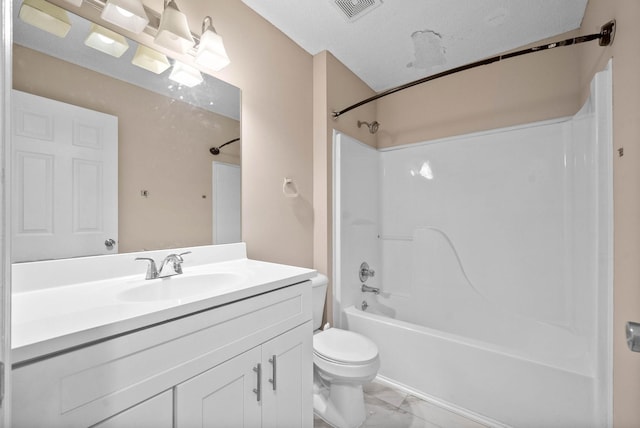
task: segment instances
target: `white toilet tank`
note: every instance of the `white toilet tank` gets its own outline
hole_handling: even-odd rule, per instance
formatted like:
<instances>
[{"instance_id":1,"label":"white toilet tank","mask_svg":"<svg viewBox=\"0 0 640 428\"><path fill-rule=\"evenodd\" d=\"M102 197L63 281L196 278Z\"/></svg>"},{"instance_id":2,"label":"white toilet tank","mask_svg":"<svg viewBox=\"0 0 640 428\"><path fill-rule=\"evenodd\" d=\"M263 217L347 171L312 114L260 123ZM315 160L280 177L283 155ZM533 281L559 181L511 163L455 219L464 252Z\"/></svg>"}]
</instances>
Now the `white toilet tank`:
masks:
<instances>
[{"instance_id":1,"label":"white toilet tank","mask_svg":"<svg viewBox=\"0 0 640 428\"><path fill-rule=\"evenodd\" d=\"M312 301L313 323L313 327L314 331L320 329L322 325L322 321L328 283L328 279L325 275L318 273L315 277L311 278L312 292Z\"/></svg>"}]
</instances>

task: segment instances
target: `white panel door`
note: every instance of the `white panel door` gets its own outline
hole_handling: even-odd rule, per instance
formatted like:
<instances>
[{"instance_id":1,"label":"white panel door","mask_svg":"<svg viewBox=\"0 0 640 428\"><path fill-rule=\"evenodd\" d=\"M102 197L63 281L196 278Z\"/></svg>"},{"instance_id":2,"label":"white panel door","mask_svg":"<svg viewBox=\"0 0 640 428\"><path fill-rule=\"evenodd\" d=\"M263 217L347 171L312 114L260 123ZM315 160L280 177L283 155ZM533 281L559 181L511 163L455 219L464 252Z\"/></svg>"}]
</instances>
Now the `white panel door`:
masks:
<instances>
[{"instance_id":1,"label":"white panel door","mask_svg":"<svg viewBox=\"0 0 640 428\"><path fill-rule=\"evenodd\" d=\"M12 157L13 161L12 230L12 258L14 262L117 253L117 186L118 121L117 117L14 90L12 94L13 102ZM105 244L108 239L116 242L112 245Z\"/></svg>"},{"instance_id":2,"label":"white panel door","mask_svg":"<svg viewBox=\"0 0 640 428\"><path fill-rule=\"evenodd\" d=\"M257 370L261 355L259 346L211 369L176 387L175 412L176 428L261 428L261 403L253 389L258 389L258 381L259 370Z\"/></svg>"},{"instance_id":3,"label":"white panel door","mask_svg":"<svg viewBox=\"0 0 640 428\"><path fill-rule=\"evenodd\" d=\"M213 175L213 181L212 185L213 193L212 201L213 207L213 244L221 244L241 242L241 170L239 165L230 164L214 161L212 167Z\"/></svg>"}]
</instances>

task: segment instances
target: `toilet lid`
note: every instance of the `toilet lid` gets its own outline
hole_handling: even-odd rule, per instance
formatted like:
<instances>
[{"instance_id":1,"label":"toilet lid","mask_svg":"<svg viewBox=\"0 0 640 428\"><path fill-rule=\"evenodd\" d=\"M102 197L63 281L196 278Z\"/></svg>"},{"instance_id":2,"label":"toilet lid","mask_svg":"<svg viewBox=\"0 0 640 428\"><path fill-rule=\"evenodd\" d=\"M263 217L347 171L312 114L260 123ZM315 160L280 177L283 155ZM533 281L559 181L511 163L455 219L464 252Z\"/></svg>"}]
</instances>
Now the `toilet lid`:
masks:
<instances>
[{"instance_id":1,"label":"toilet lid","mask_svg":"<svg viewBox=\"0 0 640 428\"><path fill-rule=\"evenodd\" d=\"M370 362L378 357L378 349L375 343L369 339L357 333L336 328L331 328L313 336L313 344L314 352L320 356L337 362L363 364Z\"/></svg>"}]
</instances>

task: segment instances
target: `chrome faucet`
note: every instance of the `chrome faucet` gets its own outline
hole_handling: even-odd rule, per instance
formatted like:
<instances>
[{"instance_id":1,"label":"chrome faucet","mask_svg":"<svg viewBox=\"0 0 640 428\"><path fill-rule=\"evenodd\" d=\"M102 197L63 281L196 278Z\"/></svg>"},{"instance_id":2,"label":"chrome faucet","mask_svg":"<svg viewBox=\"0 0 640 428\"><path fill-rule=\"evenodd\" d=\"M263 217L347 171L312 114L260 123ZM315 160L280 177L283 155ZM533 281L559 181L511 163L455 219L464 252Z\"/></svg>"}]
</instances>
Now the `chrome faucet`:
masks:
<instances>
[{"instance_id":1,"label":"chrome faucet","mask_svg":"<svg viewBox=\"0 0 640 428\"><path fill-rule=\"evenodd\" d=\"M163 261L159 270L158 270L154 259L146 257L139 257L135 258L136 262L140 260L149 262L146 273L145 279L148 280L167 277L183 273L181 264L185 261L182 256L192 253L190 251L178 254L168 254Z\"/></svg>"},{"instance_id":2,"label":"chrome faucet","mask_svg":"<svg viewBox=\"0 0 640 428\"><path fill-rule=\"evenodd\" d=\"M148 263L145 279L148 280L154 279L158 278L158 273L155 261L151 258L143 257L138 257L134 259L137 261L141 260L150 262Z\"/></svg>"},{"instance_id":3,"label":"chrome faucet","mask_svg":"<svg viewBox=\"0 0 640 428\"><path fill-rule=\"evenodd\" d=\"M162 278L181 274L183 273L181 264L185 261L181 256L192 253L190 251L178 254L170 254L164 259L158 272L158 277Z\"/></svg>"},{"instance_id":4,"label":"chrome faucet","mask_svg":"<svg viewBox=\"0 0 640 428\"><path fill-rule=\"evenodd\" d=\"M359 275L360 280L363 284L368 278L376 276L375 275L375 271L369 268L369 266L367 262L362 262L361 266L360 264Z\"/></svg>"},{"instance_id":5,"label":"chrome faucet","mask_svg":"<svg viewBox=\"0 0 640 428\"><path fill-rule=\"evenodd\" d=\"M361 291L364 292L369 292L373 293L377 295L380 293L380 289L375 287L367 286L367 285L363 283L361 286Z\"/></svg>"}]
</instances>

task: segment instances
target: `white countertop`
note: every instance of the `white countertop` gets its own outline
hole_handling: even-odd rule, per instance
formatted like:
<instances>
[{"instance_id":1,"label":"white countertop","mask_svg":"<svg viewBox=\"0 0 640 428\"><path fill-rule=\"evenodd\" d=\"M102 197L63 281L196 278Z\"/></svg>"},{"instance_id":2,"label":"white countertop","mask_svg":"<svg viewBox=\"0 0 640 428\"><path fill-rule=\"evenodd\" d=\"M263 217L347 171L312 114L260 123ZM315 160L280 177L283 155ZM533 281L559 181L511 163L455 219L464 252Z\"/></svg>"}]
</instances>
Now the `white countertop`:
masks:
<instances>
[{"instance_id":1,"label":"white countertop","mask_svg":"<svg viewBox=\"0 0 640 428\"><path fill-rule=\"evenodd\" d=\"M198 293L179 298L171 297L147 300L130 298L137 291L156 282L167 283L177 277L144 281L144 272L130 275L51 287L17 287L23 292L14 292L12 299L12 359L15 364L128 332L164 321L253 296L307 280L316 275L314 270L241 258L189 266L187 255L185 258L183 278L205 274L233 274L233 284L224 284L223 279ZM127 261L133 257L127 254Z\"/></svg>"}]
</instances>

